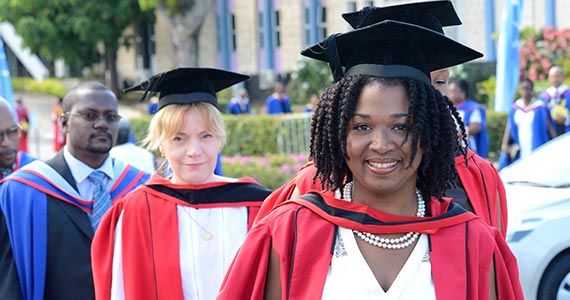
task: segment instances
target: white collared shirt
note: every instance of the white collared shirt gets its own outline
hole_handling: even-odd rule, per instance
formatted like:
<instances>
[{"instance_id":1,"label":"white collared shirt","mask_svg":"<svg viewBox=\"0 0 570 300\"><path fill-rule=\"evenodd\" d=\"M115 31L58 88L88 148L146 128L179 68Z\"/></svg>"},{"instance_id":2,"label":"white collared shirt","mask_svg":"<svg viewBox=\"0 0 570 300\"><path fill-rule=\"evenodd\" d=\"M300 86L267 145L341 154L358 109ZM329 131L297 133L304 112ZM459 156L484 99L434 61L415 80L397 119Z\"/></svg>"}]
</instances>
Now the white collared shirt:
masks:
<instances>
[{"instance_id":1,"label":"white collared shirt","mask_svg":"<svg viewBox=\"0 0 570 300\"><path fill-rule=\"evenodd\" d=\"M98 169L93 169L72 155L69 151L67 144L63 149L64 158L69 168L74 179L80 195L85 199L93 199L94 184L87 178L93 171L97 170L101 171L107 175L105 183L107 189L109 191L114 181L114 174L112 160L110 155Z\"/></svg>"}]
</instances>

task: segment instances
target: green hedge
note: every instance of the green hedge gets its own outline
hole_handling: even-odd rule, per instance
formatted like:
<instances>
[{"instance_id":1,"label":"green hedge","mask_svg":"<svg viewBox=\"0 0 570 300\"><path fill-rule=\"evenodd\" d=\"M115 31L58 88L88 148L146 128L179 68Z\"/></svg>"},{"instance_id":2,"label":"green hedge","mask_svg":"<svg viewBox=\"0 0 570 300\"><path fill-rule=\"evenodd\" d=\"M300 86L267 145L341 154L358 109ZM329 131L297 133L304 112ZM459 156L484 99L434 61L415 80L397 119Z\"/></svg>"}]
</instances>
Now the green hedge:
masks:
<instances>
[{"instance_id":1,"label":"green hedge","mask_svg":"<svg viewBox=\"0 0 570 300\"><path fill-rule=\"evenodd\" d=\"M492 161L498 161L498 155L499 153L503 135L506 125L507 116L508 114L504 112L497 112L490 110L486 111L487 117L487 126L488 134L490 142L489 150L488 159Z\"/></svg>"},{"instance_id":2,"label":"green hedge","mask_svg":"<svg viewBox=\"0 0 570 300\"><path fill-rule=\"evenodd\" d=\"M57 79L53 78L49 78L41 81L37 81L32 78L22 77L17 78L12 78L11 80L12 86L15 91L23 91L27 92L53 95L59 97L63 97L67 91L67 87Z\"/></svg>"},{"instance_id":3,"label":"green hedge","mask_svg":"<svg viewBox=\"0 0 570 300\"><path fill-rule=\"evenodd\" d=\"M228 136L226 144L223 151L224 156L232 156L236 155L249 156L263 156L278 153L277 137L277 133L280 117L276 116L258 116L236 115L223 115L224 120ZM502 139L504 129L506 125L507 113L495 112L489 109L487 112L487 119L488 133L490 141L489 154L489 160L494 161L498 160L498 153ZM137 141L142 140L146 135L151 116L142 116L142 117L130 119L135 135Z\"/></svg>"},{"instance_id":4,"label":"green hedge","mask_svg":"<svg viewBox=\"0 0 570 300\"><path fill-rule=\"evenodd\" d=\"M227 133L227 141L222 154L229 156L241 154L247 156L264 156L265 154L278 152L277 139L277 130L280 119L278 116L259 116L237 115L223 115ZM141 141L146 136L148 126L152 117L150 116L141 116L143 117L129 119L137 141Z\"/></svg>"}]
</instances>

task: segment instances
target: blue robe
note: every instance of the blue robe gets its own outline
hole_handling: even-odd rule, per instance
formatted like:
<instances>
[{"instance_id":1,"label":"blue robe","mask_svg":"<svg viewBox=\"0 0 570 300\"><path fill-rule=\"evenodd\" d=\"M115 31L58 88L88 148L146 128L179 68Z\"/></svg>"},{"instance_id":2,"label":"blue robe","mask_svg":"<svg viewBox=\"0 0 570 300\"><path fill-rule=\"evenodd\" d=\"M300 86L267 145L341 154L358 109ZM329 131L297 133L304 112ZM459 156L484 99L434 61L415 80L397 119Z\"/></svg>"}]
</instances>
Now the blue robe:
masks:
<instances>
[{"instance_id":1,"label":"blue robe","mask_svg":"<svg viewBox=\"0 0 570 300\"><path fill-rule=\"evenodd\" d=\"M275 114L290 113L292 112L288 96L284 94L281 95L281 100L278 98L273 94L272 94L268 96L266 100L266 104L267 114Z\"/></svg>"},{"instance_id":2,"label":"blue robe","mask_svg":"<svg viewBox=\"0 0 570 300\"><path fill-rule=\"evenodd\" d=\"M47 230L48 226L47 195L76 206L88 213L92 210L92 200L82 199L76 190L57 172L41 160L36 160L6 178L0 186L0 209L5 218L14 261L18 274L21 292L24 299L43 300L46 279L47 251ZM116 180L110 192L113 201L121 198L128 192L149 179L150 175L118 160L113 160L113 167Z\"/></svg>"},{"instance_id":3,"label":"blue robe","mask_svg":"<svg viewBox=\"0 0 570 300\"><path fill-rule=\"evenodd\" d=\"M534 150L551 139L548 130L548 123L553 124L548 106L542 100L536 100L541 102L541 104L533 106L534 116L532 127L532 150ZM520 144L519 139L518 126L514 120L516 111L523 109L515 103L513 103L509 112L508 119L510 126L510 130L509 134L514 144ZM501 151L499 159L499 169L501 169L512 163L520 158L520 152L512 159L505 153Z\"/></svg>"},{"instance_id":4,"label":"blue robe","mask_svg":"<svg viewBox=\"0 0 570 300\"><path fill-rule=\"evenodd\" d=\"M245 110L242 110L242 108L239 102L239 100L234 100L232 99L228 104L226 112L229 114L239 115L240 114L250 114L251 110L250 105L248 102L245 106Z\"/></svg>"},{"instance_id":5,"label":"blue robe","mask_svg":"<svg viewBox=\"0 0 570 300\"><path fill-rule=\"evenodd\" d=\"M468 99L463 103L457 107L458 110L464 112L464 116L463 120L466 127L469 126L472 113L477 110L480 112L482 120L481 121L481 130L477 135L469 136L475 141L475 145L470 145L470 148L480 156L486 159L489 145L489 140L487 132L486 119L486 113L484 108L480 104L473 100Z\"/></svg>"},{"instance_id":6,"label":"blue robe","mask_svg":"<svg viewBox=\"0 0 570 300\"><path fill-rule=\"evenodd\" d=\"M551 95L546 91L545 91L540 94L538 98L543 101L548 105L551 110L553 106L554 105L550 102L553 100L553 96ZM565 101L565 105L564 105L567 110L570 111L570 89L566 89L565 91L561 93L560 97L561 101L563 100ZM557 136L562 134L566 132L570 132L570 124L566 123L568 124L562 125L554 123L552 124L555 124L555 130L557 134ZM568 121L568 116L567 119Z\"/></svg>"}]
</instances>

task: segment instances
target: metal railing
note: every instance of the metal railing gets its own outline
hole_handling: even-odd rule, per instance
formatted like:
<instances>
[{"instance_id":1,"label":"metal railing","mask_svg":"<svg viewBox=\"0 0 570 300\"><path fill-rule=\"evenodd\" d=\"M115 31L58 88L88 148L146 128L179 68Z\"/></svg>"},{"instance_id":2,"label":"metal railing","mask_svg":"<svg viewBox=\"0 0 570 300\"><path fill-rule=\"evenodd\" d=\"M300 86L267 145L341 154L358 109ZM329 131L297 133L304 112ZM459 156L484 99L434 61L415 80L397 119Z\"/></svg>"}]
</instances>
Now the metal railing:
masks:
<instances>
[{"instance_id":1,"label":"metal railing","mask_svg":"<svg viewBox=\"0 0 570 300\"><path fill-rule=\"evenodd\" d=\"M278 126L277 138L278 148L280 153L293 154L309 154L310 138L310 133L311 113L297 113L284 116Z\"/></svg>"}]
</instances>

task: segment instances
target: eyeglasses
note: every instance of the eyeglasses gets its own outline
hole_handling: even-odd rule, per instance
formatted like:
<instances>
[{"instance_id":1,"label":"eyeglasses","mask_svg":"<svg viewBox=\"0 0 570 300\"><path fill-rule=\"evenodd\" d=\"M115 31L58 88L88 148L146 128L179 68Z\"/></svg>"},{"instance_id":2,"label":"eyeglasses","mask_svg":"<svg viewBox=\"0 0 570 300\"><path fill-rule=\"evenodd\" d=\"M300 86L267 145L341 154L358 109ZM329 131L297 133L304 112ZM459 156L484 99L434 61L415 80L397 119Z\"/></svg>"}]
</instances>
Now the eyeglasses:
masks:
<instances>
[{"instance_id":1,"label":"eyeglasses","mask_svg":"<svg viewBox=\"0 0 570 300\"><path fill-rule=\"evenodd\" d=\"M20 135L20 130L19 126L15 125L16 126L13 126L4 130L0 130L0 142L3 142L5 137L7 137L11 140L15 141L15 140L19 139Z\"/></svg>"},{"instance_id":2,"label":"eyeglasses","mask_svg":"<svg viewBox=\"0 0 570 300\"><path fill-rule=\"evenodd\" d=\"M120 115L113 113L100 113L88 111L89 112L79 112L73 113L69 112L65 114L70 115L74 115L78 116L84 120L88 122L96 122L102 118L108 123L116 123L122 118Z\"/></svg>"}]
</instances>

